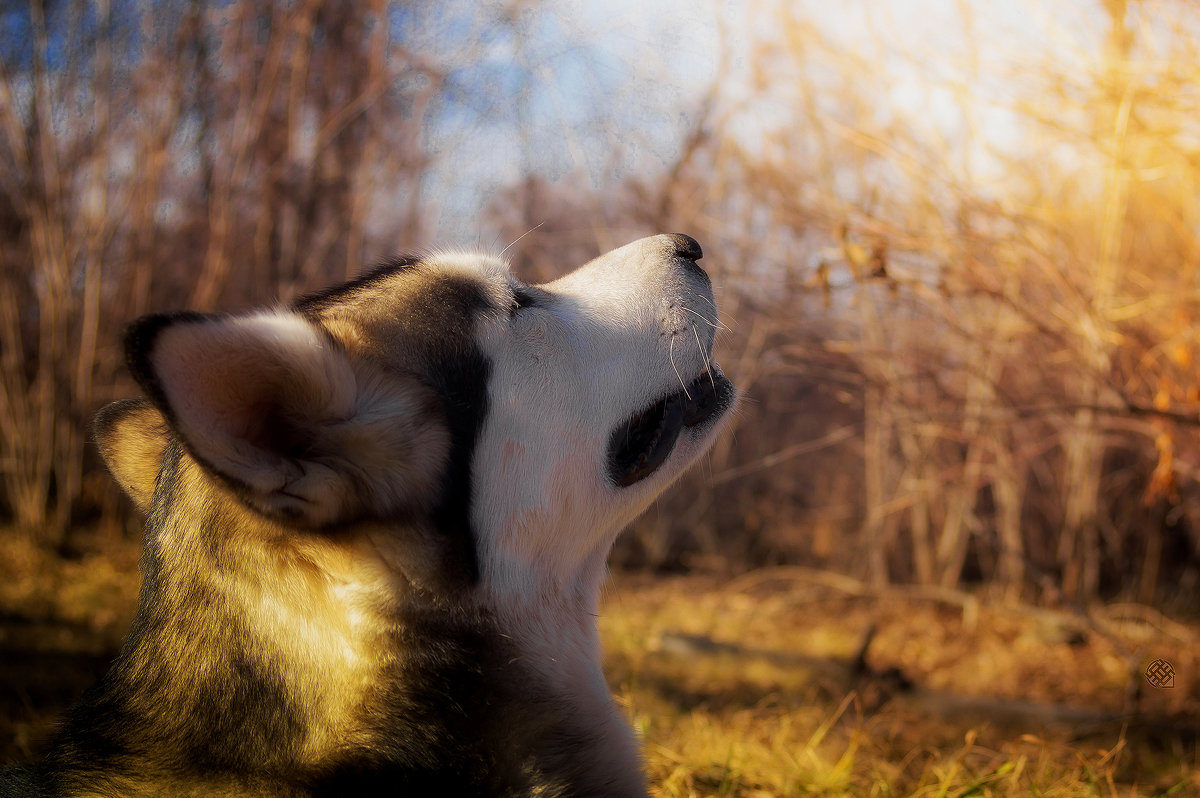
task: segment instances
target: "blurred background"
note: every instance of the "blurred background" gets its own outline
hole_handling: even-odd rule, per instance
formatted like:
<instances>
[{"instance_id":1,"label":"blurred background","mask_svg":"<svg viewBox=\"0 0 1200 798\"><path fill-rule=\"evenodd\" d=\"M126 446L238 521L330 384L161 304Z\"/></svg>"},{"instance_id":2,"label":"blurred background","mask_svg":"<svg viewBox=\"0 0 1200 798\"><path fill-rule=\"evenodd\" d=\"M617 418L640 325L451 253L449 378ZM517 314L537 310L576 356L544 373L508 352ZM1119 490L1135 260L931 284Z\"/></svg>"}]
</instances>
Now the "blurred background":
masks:
<instances>
[{"instance_id":1,"label":"blurred background","mask_svg":"<svg viewBox=\"0 0 1200 798\"><path fill-rule=\"evenodd\" d=\"M722 313L717 358L746 395L730 434L618 541L615 580L601 623L609 681L646 742L648 772L662 795L945 795L1175 795L1200 790L1200 335L1200 6L1189 0L734 0L506 0L409 0L330 4L308 0L0 0L0 687L0 761L34 756L55 715L107 667L136 604L140 522L103 469L88 437L89 418L102 404L137 393L122 364L122 327L146 311L233 311L279 302L351 277L385 256L459 246L505 253L519 277L542 282L644 234L687 231L702 242Z\"/></svg>"},{"instance_id":2,"label":"blurred background","mask_svg":"<svg viewBox=\"0 0 1200 798\"><path fill-rule=\"evenodd\" d=\"M875 584L984 585L1023 601L1078 602L1117 597L1194 607L1200 585L1200 339L1200 8L1181 0L1077 0L1066 4L906 1L680 3L420 0L371 3L11 0L0 9L0 511L4 534L68 557L137 536L137 524L88 445L88 419L99 405L136 392L121 365L120 329L144 311L233 310L283 300L346 278L390 254L462 246L505 252L522 278L547 280L644 233L685 230L702 241L727 324L718 357L748 396L731 436L622 540L614 562L643 570L744 569L785 562L841 571Z\"/></svg>"}]
</instances>

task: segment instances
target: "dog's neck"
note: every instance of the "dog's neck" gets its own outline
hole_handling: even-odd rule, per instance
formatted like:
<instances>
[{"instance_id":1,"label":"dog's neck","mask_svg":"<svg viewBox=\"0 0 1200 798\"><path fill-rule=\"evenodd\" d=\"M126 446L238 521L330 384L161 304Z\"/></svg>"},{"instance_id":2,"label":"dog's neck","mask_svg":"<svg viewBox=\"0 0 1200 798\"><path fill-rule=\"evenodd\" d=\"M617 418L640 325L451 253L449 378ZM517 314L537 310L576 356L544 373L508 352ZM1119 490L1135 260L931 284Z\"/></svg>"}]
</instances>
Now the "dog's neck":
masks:
<instances>
[{"instance_id":1,"label":"dog's neck","mask_svg":"<svg viewBox=\"0 0 1200 798\"><path fill-rule=\"evenodd\" d=\"M606 561L610 543L581 560L575 572L546 573L524 560L492 557L484 570L480 591L489 610L494 613L502 634L511 638L526 666L569 716L585 720L580 732L592 741L591 752L597 771L607 773L612 782L605 795L637 796L646 794L637 741L631 727L615 703L602 671L602 654L597 622L601 585L607 574Z\"/></svg>"},{"instance_id":2,"label":"dog's neck","mask_svg":"<svg viewBox=\"0 0 1200 798\"><path fill-rule=\"evenodd\" d=\"M608 700L608 693L600 668L600 645L596 621L600 585L604 574L603 561L591 563L571 576L542 574L524 562L508 562L494 559L485 567L479 589L482 603L494 613L501 628L522 649L522 654L554 690L566 696L601 694Z\"/></svg>"}]
</instances>

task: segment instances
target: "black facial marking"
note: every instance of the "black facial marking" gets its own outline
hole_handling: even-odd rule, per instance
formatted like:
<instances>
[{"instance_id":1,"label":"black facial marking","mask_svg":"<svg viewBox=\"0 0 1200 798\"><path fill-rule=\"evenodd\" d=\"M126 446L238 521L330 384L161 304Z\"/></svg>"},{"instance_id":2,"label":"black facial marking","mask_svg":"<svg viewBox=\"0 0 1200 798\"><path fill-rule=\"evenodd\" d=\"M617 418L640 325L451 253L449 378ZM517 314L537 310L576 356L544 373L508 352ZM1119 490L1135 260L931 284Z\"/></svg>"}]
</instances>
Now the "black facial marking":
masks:
<instances>
[{"instance_id":1,"label":"black facial marking","mask_svg":"<svg viewBox=\"0 0 1200 798\"><path fill-rule=\"evenodd\" d=\"M705 372L681 390L667 396L618 425L610 434L608 448L608 473L614 484L619 487L626 487L640 481L655 472L669 457L682 430L687 428L708 426L731 406L736 390L714 363L711 372Z\"/></svg>"},{"instance_id":2,"label":"black facial marking","mask_svg":"<svg viewBox=\"0 0 1200 798\"><path fill-rule=\"evenodd\" d=\"M474 535L471 525L471 465L477 440L488 410L487 386L492 364L474 341L474 325L479 314L493 310L478 285L465 278L442 277L419 295L411 312L414 326L430 328L417 331L416 339L427 343L430 349L421 359L431 367L426 376L442 402L445 419L451 434L451 448L443 476L441 496L432 513L435 526L449 538L462 565L464 577L471 583L478 581L479 571Z\"/></svg>"}]
</instances>

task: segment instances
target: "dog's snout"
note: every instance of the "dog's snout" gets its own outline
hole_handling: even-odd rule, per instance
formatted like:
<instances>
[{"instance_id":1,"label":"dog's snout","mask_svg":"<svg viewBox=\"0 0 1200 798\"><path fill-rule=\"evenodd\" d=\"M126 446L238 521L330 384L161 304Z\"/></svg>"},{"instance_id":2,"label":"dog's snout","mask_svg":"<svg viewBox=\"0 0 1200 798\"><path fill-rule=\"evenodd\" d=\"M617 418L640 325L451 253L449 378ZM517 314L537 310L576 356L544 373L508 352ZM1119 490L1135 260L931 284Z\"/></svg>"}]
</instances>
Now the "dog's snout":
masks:
<instances>
[{"instance_id":1,"label":"dog's snout","mask_svg":"<svg viewBox=\"0 0 1200 798\"><path fill-rule=\"evenodd\" d=\"M711 280L698 261L704 256L700 244L691 236L680 233L665 233L642 238L600 256L572 272L542 287L552 293L565 293L586 292L585 286L596 284L625 286L628 299L657 297L666 292L677 296L682 290L704 292L706 302L711 302Z\"/></svg>"},{"instance_id":2,"label":"dog's snout","mask_svg":"<svg viewBox=\"0 0 1200 798\"><path fill-rule=\"evenodd\" d=\"M700 245L693 237L680 233L668 234L668 236L678 255L692 261L697 261L703 257L703 253Z\"/></svg>"}]
</instances>

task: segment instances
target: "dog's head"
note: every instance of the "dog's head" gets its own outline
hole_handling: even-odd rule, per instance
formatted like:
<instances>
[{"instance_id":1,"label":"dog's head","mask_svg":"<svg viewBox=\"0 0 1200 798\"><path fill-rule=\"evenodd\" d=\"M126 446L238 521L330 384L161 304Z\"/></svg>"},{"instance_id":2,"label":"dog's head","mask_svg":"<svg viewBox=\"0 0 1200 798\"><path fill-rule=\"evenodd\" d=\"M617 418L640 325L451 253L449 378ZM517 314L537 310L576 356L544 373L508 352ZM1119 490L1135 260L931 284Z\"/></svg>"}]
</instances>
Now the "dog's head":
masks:
<instances>
[{"instance_id":1,"label":"dog's head","mask_svg":"<svg viewBox=\"0 0 1200 798\"><path fill-rule=\"evenodd\" d=\"M321 531L354 527L423 529L466 575L505 582L570 578L582 568L601 565L616 534L710 445L736 394L710 357L718 319L708 276L697 265L701 248L685 235L645 238L609 253L554 282L534 287L517 282L500 259L478 255L446 254L389 263L349 283L303 299L293 307L238 316L148 316L131 326L126 341L129 366L148 398L111 406L99 415L95 429L105 461L136 502L145 509L166 499L154 495L163 453L173 437L217 491L273 524Z\"/></svg>"}]
</instances>

